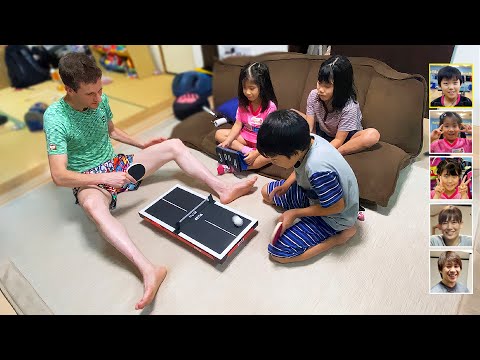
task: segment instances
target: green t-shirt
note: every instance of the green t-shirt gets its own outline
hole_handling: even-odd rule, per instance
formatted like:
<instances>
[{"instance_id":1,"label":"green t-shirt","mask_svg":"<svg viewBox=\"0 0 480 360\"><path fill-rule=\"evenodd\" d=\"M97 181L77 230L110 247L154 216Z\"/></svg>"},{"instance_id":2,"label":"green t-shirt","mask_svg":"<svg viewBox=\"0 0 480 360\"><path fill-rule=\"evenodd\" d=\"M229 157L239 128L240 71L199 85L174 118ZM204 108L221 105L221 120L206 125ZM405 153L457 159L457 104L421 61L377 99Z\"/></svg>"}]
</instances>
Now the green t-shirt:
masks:
<instances>
[{"instance_id":1,"label":"green t-shirt","mask_svg":"<svg viewBox=\"0 0 480 360\"><path fill-rule=\"evenodd\" d=\"M97 109L89 109L85 111L78 111L72 108L63 98L50 105L44 113L44 130L46 137L47 155L63 154L67 154L68 158L67 170L82 172L97 166L114 157L115 155L110 139L108 129L108 123L113 117L109 104L108 97L102 93L102 100Z\"/></svg>"}]
</instances>

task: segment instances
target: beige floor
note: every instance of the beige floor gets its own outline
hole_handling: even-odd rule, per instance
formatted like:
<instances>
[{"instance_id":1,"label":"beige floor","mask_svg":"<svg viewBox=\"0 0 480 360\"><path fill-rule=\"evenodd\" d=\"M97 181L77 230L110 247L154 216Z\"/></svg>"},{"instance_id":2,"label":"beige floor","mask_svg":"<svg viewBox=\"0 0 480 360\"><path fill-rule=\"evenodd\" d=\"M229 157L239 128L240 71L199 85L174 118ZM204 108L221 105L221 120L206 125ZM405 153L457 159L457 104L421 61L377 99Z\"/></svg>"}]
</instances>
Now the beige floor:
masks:
<instances>
[{"instance_id":1,"label":"beige floor","mask_svg":"<svg viewBox=\"0 0 480 360\"><path fill-rule=\"evenodd\" d=\"M0 290L0 315L16 315L16 313L12 307L6 299L2 292Z\"/></svg>"},{"instance_id":2,"label":"beige floor","mask_svg":"<svg viewBox=\"0 0 480 360\"><path fill-rule=\"evenodd\" d=\"M428 240L429 232L429 200L424 186L428 181L428 157L421 154L412 165L401 171L396 190L387 208L380 207L366 211L367 221L359 223L358 234L348 243L304 264L282 266L269 261L266 246L279 211L261 202L259 190L270 179L259 177L257 191L234 202L230 206L260 220L257 231L231 259L221 266L214 266L195 251L140 220L138 211L177 182L204 194L210 191L202 182L191 179L182 172L175 163L168 163L144 182L135 193L121 195L115 216L126 225L135 243L154 263L165 264L169 267L169 274L152 307L139 313L133 307L142 291L142 284L133 266L104 240L78 206L73 206L72 192L49 183L1 207L0 214L5 224L0 230L4 241L0 242L0 252L12 259L54 314L457 314L462 295L435 296L429 294ZM139 136L144 139L153 136L167 136L178 121L169 119ZM216 161L193 150L192 154L214 172ZM18 219L22 216L29 219L30 228L17 227ZM222 176L223 181L239 181L232 174ZM131 147L119 144L117 151L132 151ZM478 198L474 198L474 208L477 213ZM34 238L30 227L36 230Z\"/></svg>"}]
</instances>

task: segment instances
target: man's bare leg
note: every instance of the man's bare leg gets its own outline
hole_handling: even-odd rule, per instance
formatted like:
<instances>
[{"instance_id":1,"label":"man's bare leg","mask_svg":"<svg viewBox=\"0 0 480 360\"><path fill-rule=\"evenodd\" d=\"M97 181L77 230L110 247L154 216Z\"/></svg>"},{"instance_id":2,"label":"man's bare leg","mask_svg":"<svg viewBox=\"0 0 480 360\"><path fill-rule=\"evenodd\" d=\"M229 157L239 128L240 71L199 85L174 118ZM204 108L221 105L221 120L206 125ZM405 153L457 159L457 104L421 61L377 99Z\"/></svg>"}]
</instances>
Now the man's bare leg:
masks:
<instances>
[{"instance_id":1,"label":"man's bare leg","mask_svg":"<svg viewBox=\"0 0 480 360\"><path fill-rule=\"evenodd\" d=\"M110 213L109 206L111 195L106 191L97 187L88 187L81 190L78 194L78 201L89 217L93 220L102 236L133 263L139 270L143 278L144 288L144 294L140 301L135 306L136 310L142 309L153 301L158 289L167 275L167 270L165 266L155 266L143 255L130 238L124 226Z\"/></svg>"},{"instance_id":2,"label":"man's bare leg","mask_svg":"<svg viewBox=\"0 0 480 360\"><path fill-rule=\"evenodd\" d=\"M352 226L351 228L346 229L339 233L327 239L323 242L317 245L310 248L302 254L295 257L286 258L270 255L270 259L277 262L282 263L287 263L303 261L311 258L317 255L330 249L335 246L343 244L355 235L356 231L356 227Z\"/></svg>"},{"instance_id":3,"label":"man's bare leg","mask_svg":"<svg viewBox=\"0 0 480 360\"><path fill-rule=\"evenodd\" d=\"M145 177L153 173L158 169L169 161L174 160L184 172L193 177L204 182L217 193L222 203L225 204L229 203L241 196L248 194L252 188L258 177L248 178L240 182L232 183L226 183L222 181L216 176L211 173L200 161L196 159L185 145L179 139L170 139L159 144L154 145L140 151L133 156L136 163L142 163L146 169Z\"/></svg>"}]
</instances>

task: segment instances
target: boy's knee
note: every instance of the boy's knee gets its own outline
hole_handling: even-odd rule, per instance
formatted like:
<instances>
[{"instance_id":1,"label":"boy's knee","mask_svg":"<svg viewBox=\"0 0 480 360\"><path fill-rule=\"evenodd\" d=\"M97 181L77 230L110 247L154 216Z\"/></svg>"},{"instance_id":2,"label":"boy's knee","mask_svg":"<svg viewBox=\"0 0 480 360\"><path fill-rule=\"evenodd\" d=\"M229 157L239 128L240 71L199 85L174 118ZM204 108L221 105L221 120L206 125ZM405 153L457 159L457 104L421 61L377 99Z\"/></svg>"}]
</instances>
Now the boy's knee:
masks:
<instances>
[{"instance_id":1,"label":"boy's knee","mask_svg":"<svg viewBox=\"0 0 480 360\"><path fill-rule=\"evenodd\" d=\"M355 225L351 227L344 230L340 233L342 238L346 241L353 237L356 233L357 232L357 228Z\"/></svg>"}]
</instances>

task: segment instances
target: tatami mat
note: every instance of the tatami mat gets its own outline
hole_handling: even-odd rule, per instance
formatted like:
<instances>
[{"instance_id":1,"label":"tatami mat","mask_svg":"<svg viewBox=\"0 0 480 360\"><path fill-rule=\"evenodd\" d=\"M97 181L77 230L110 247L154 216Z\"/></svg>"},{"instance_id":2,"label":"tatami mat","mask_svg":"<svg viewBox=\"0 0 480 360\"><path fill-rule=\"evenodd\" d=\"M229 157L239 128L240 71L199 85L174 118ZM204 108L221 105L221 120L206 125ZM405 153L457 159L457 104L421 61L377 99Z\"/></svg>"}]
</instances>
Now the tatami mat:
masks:
<instances>
[{"instance_id":1,"label":"tatami mat","mask_svg":"<svg viewBox=\"0 0 480 360\"><path fill-rule=\"evenodd\" d=\"M147 108L155 105L164 99L172 100L174 99L171 88L173 75L163 74L140 79L131 78L124 81L114 81L103 90L112 98L121 100L130 104Z\"/></svg>"}]
</instances>

